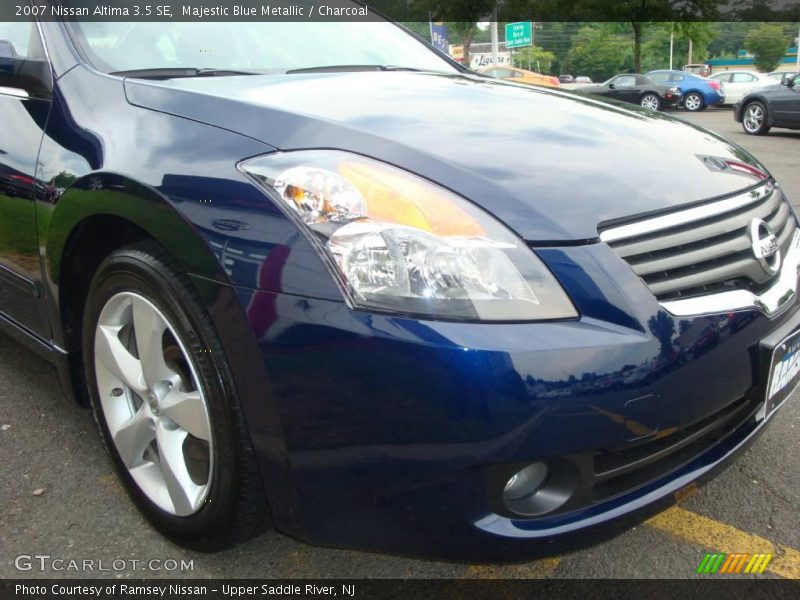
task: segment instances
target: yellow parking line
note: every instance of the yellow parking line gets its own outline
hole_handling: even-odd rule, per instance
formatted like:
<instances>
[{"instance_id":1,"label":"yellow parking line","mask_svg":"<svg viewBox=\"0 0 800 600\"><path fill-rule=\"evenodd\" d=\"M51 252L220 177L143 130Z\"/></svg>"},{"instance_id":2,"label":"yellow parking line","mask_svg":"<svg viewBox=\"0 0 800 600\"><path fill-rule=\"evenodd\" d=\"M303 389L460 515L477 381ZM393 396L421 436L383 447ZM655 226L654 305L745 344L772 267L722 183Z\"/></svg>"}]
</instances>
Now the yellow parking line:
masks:
<instances>
[{"instance_id":1,"label":"yellow parking line","mask_svg":"<svg viewBox=\"0 0 800 600\"><path fill-rule=\"evenodd\" d=\"M541 579L551 577L561 562L561 557L553 557L516 565L469 565L464 575L465 578L484 579Z\"/></svg>"},{"instance_id":2,"label":"yellow parking line","mask_svg":"<svg viewBox=\"0 0 800 600\"><path fill-rule=\"evenodd\" d=\"M767 571L785 578L800 579L800 550L774 543L768 540L679 507L674 507L646 521L646 524L654 528L677 537L706 549L729 553L757 553L774 554L773 558L767 565Z\"/></svg>"}]
</instances>

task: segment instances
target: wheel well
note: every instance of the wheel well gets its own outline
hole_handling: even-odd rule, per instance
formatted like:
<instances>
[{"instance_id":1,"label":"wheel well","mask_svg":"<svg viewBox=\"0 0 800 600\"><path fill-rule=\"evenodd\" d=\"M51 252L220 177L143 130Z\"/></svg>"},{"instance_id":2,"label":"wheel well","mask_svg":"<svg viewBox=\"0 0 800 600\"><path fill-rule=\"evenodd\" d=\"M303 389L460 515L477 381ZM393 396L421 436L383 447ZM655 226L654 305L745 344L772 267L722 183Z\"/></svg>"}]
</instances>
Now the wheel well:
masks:
<instances>
[{"instance_id":1,"label":"wheel well","mask_svg":"<svg viewBox=\"0 0 800 600\"><path fill-rule=\"evenodd\" d=\"M757 97L753 97L744 102L741 107L741 114L743 114L745 109L751 104L757 102L761 104L764 108L765 112L767 111L766 104L763 100Z\"/></svg>"},{"instance_id":2,"label":"wheel well","mask_svg":"<svg viewBox=\"0 0 800 600\"><path fill-rule=\"evenodd\" d=\"M88 397L84 388L82 356L82 331L83 311L93 276L104 259L117 250L135 242L152 238L147 232L129 221L113 215L95 215L84 220L73 229L63 250L63 258L58 276L59 286L59 305L65 348L69 353L73 384L75 395L80 404L88 406Z\"/></svg>"}]
</instances>

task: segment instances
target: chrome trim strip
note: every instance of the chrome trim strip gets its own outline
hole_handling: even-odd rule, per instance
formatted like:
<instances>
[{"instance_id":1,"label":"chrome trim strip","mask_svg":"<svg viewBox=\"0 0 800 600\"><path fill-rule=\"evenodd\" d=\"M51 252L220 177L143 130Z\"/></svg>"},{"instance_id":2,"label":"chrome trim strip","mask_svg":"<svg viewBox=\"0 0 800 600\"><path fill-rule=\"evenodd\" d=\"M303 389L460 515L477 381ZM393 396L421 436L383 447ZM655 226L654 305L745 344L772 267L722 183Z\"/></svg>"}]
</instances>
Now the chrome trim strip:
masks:
<instances>
[{"instance_id":1,"label":"chrome trim strip","mask_svg":"<svg viewBox=\"0 0 800 600\"><path fill-rule=\"evenodd\" d=\"M733 211L762 200L770 194L776 188L771 181L760 187L742 194L681 211L668 214L605 230L600 233L600 240L607 243L635 237L678 226Z\"/></svg>"},{"instance_id":2,"label":"chrome trim strip","mask_svg":"<svg viewBox=\"0 0 800 600\"><path fill-rule=\"evenodd\" d=\"M28 99L30 96L28 92L22 89L2 86L0 86L0 95L10 96L18 98Z\"/></svg>"},{"instance_id":3,"label":"chrome trim strip","mask_svg":"<svg viewBox=\"0 0 800 600\"><path fill-rule=\"evenodd\" d=\"M800 229L796 229L790 247L786 254L780 274L776 282L760 295L744 290L735 290L690 298L662 302L662 307L674 316L683 317L722 313L739 310L756 309L772 319L797 298L798 276L798 268L800 268Z\"/></svg>"}]
</instances>

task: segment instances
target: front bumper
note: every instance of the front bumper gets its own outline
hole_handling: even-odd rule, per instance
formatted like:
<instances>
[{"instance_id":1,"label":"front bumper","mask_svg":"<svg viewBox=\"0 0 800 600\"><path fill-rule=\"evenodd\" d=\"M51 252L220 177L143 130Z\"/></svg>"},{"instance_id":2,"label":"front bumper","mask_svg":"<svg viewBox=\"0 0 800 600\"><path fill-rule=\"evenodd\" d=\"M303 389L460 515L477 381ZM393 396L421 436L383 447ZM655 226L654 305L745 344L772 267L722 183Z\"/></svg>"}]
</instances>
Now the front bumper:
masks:
<instances>
[{"instance_id":1,"label":"front bumper","mask_svg":"<svg viewBox=\"0 0 800 600\"><path fill-rule=\"evenodd\" d=\"M255 334L270 388L245 400L247 419L265 477L273 518L278 529L312 543L464 560L512 560L558 552L610 536L673 501L676 493L694 481L710 476L764 427L756 416L764 385L761 341L777 331L800 326L800 315L794 302L771 320L757 310L677 318L662 308L640 280L605 244L545 249L538 252L566 288L582 315L578 321L520 324L473 324L426 321L352 311L343 303L242 288L235 289ZM535 518L514 518L497 501L504 480L515 468L537 460L575 470L573 498L557 510ZM274 406L276 423L263 418L265 405Z\"/></svg>"}]
</instances>

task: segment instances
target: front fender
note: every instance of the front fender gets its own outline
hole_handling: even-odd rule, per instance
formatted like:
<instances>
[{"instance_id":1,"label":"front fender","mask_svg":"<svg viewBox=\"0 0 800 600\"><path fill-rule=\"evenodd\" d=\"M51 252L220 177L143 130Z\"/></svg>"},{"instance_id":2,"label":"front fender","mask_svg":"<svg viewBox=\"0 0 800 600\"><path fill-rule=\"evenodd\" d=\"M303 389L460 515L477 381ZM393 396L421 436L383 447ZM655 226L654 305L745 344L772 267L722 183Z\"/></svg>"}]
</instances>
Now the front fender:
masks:
<instances>
[{"instance_id":1,"label":"front fender","mask_svg":"<svg viewBox=\"0 0 800 600\"><path fill-rule=\"evenodd\" d=\"M45 240L43 252L44 264L48 280L56 285L60 284L64 252L81 224L90 218L103 215L119 217L138 227L164 247L181 265L189 273L224 283L230 283L219 261L192 224L181 214L156 190L121 174L96 172L78 179L61 195L51 212L40 211L40 231Z\"/></svg>"}]
</instances>

